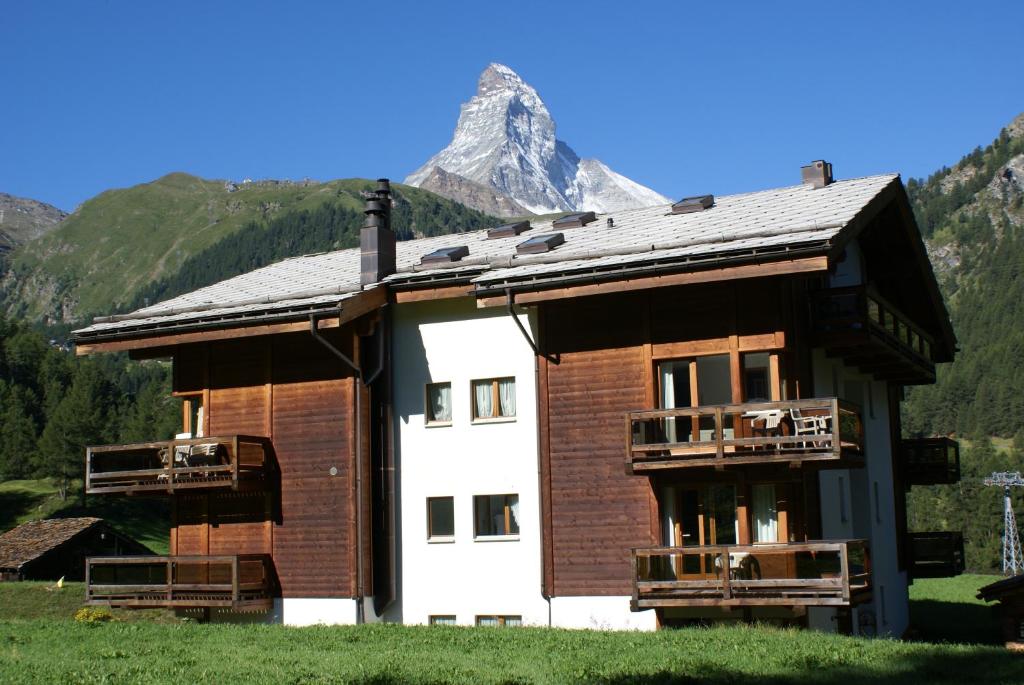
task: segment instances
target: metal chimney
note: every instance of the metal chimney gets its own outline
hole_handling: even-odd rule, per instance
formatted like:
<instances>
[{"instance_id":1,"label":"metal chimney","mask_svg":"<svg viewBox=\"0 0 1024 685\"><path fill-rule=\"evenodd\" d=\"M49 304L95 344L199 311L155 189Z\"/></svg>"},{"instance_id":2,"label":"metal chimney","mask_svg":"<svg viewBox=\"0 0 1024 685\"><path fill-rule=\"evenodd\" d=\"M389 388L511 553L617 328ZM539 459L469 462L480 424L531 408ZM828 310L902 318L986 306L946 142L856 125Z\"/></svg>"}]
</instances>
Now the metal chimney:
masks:
<instances>
[{"instance_id":1,"label":"metal chimney","mask_svg":"<svg viewBox=\"0 0 1024 685\"><path fill-rule=\"evenodd\" d=\"M365 219L360 234L361 270L361 285L365 286L377 282L396 271L396 238L390 227L390 215L391 205L389 179L378 179L375 192L363 193L366 200L364 211Z\"/></svg>"},{"instance_id":2,"label":"metal chimney","mask_svg":"<svg viewBox=\"0 0 1024 685\"><path fill-rule=\"evenodd\" d=\"M826 161L822 160L816 160L809 165L801 167L802 184L810 184L815 188L821 188L833 183L832 169L832 165Z\"/></svg>"}]
</instances>

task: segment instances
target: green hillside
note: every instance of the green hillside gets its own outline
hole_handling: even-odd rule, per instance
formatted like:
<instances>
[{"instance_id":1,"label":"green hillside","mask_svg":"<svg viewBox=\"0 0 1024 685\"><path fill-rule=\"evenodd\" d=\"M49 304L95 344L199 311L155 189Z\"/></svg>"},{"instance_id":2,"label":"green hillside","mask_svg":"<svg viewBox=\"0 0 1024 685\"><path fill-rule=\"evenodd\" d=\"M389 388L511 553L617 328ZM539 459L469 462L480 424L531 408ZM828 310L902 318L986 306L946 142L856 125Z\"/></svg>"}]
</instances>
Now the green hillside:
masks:
<instances>
[{"instance_id":1,"label":"green hillside","mask_svg":"<svg viewBox=\"0 0 1024 685\"><path fill-rule=\"evenodd\" d=\"M15 250L8 258L0 285L1 310L14 317L50 325L81 322L91 315L122 309L139 301L140 294L151 282L172 279L190 258L209 249L244 228L254 232L276 221L290 222L303 212L315 212L326 206L358 216L364 203L359 191L371 188L371 182L359 179L337 180L323 183L267 181L234 185L174 172L151 183L105 192L85 203L52 232ZM405 237L483 227L495 220L420 189L395 186L397 200L408 205L407 219L400 228ZM345 241L310 246L310 240L298 239L293 252L274 253L274 259L314 250L330 249L349 244ZM206 272L203 277L206 282L215 282L238 272Z\"/></svg>"},{"instance_id":2,"label":"green hillside","mask_svg":"<svg viewBox=\"0 0 1024 685\"><path fill-rule=\"evenodd\" d=\"M911 389L905 408L905 429L912 433L1012 437L1024 430L1024 317L1024 115L1019 116L987 148L978 148L951 168L941 169L926 180L909 180L908 191L949 307L961 350L953 364L940 366L936 385Z\"/></svg>"}]
</instances>

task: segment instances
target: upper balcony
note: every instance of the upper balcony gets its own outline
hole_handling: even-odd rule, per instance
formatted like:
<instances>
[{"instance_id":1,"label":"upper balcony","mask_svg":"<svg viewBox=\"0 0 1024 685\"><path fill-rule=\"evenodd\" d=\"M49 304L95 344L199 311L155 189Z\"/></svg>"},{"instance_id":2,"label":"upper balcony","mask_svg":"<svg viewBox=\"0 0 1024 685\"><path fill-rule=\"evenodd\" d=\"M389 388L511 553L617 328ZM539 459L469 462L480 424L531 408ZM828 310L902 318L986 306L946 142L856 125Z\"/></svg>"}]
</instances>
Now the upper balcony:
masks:
<instances>
[{"instance_id":1,"label":"upper balcony","mask_svg":"<svg viewBox=\"0 0 1024 685\"><path fill-rule=\"evenodd\" d=\"M829 353L843 358L846 362L881 378L909 385L935 382L934 342L931 336L883 298L864 286L823 289L813 294L813 325L817 343L825 347Z\"/></svg>"},{"instance_id":2,"label":"upper balcony","mask_svg":"<svg viewBox=\"0 0 1024 685\"><path fill-rule=\"evenodd\" d=\"M86 559L86 604L127 608L224 608L236 610L258 610L271 608L274 587L270 556L263 554L221 556L154 556L90 557Z\"/></svg>"},{"instance_id":3,"label":"upper balcony","mask_svg":"<svg viewBox=\"0 0 1024 685\"><path fill-rule=\"evenodd\" d=\"M236 490L253 487L261 487L271 472L272 465L270 440L263 437L237 435L233 436L180 439L157 442L87 447L85 483L87 494L120 493L170 493L185 489L225 489Z\"/></svg>"},{"instance_id":4,"label":"upper balcony","mask_svg":"<svg viewBox=\"0 0 1024 685\"><path fill-rule=\"evenodd\" d=\"M904 468L905 484L910 485L954 484L960 481L959 442L946 437L929 438L903 439L900 443L900 458Z\"/></svg>"},{"instance_id":5,"label":"upper balcony","mask_svg":"<svg viewBox=\"0 0 1024 685\"><path fill-rule=\"evenodd\" d=\"M964 542L962 532L915 532L909 533L910 548L912 563L911 575L915 578L941 578L959 576L965 569Z\"/></svg>"},{"instance_id":6,"label":"upper balcony","mask_svg":"<svg viewBox=\"0 0 1024 685\"><path fill-rule=\"evenodd\" d=\"M630 412L626 417L628 454L626 469L633 473L692 467L723 467L733 465L778 462L796 464L811 462L842 468L863 465L863 428L859 413L854 406L833 398L822 398Z\"/></svg>"},{"instance_id":7,"label":"upper balcony","mask_svg":"<svg viewBox=\"0 0 1024 685\"><path fill-rule=\"evenodd\" d=\"M866 542L862 540L742 545L722 545L637 549L632 550L634 588L631 606L635 610L654 608L723 606L852 606L870 598L871 579L870 562Z\"/></svg>"}]
</instances>

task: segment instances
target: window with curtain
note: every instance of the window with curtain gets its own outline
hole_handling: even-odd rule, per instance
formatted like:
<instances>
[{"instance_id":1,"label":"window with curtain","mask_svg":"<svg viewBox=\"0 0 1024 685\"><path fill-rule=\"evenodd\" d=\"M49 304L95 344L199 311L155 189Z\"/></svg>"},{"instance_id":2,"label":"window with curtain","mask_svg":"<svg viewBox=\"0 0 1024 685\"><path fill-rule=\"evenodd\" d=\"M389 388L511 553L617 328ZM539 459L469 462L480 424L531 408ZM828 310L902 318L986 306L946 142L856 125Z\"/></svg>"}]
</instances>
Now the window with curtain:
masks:
<instances>
[{"instance_id":1,"label":"window with curtain","mask_svg":"<svg viewBox=\"0 0 1024 685\"><path fill-rule=\"evenodd\" d=\"M429 497L427 501L428 529L428 539L449 539L454 537L454 497Z\"/></svg>"},{"instance_id":2,"label":"window with curtain","mask_svg":"<svg viewBox=\"0 0 1024 685\"><path fill-rule=\"evenodd\" d=\"M429 624L433 626L438 625L456 625L456 616L452 615L431 615L429 618Z\"/></svg>"},{"instance_id":3,"label":"window with curtain","mask_svg":"<svg viewBox=\"0 0 1024 685\"><path fill-rule=\"evenodd\" d=\"M776 491L774 484L758 484L752 486L752 527L753 541L763 543L778 542L778 517Z\"/></svg>"},{"instance_id":4,"label":"window with curtain","mask_svg":"<svg viewBox=\"0 0 1024 685\"><path fill-rule=\"evenodd\" d=\"M476 616L476 625L482 627L516 627L522 625L522 618L518 615L513 616L509 615L501 616Z\"/></svg>"},{"instance_id":5,"label":"window with curtain","mask_svg":"<svg viewBox=\"0 0 1024 685\"><path fill-rule=\"evenodd\" d=\"M518 535L520 530L519 523L519 500L517 494L503 494L499 495L479 495L474 497L475 536L479 538L484 537L507 536Z\"/></svg>"},{"instance_id":6,"label":"window with curtain","mask_svg":"<svg viewBox=\"0 0 1024 685\"><path fill-rule=\"evenodd\" d=\"M473 420L503 418L512 418L516 416L516 386L514 377L474 380L472 384L473 406Z\"/></svg>"},{"instance_id":7,"label":"window with curtain","mask_svg":"<svg viewBox=\"0 0 1024 685\"><path fill-rule=\"evenodd\" d=\"M425 416L427 424L450 424L452 420L452 395L450 382L431 383L426 386L426 399Z\"/></svg>"}]
</instances>

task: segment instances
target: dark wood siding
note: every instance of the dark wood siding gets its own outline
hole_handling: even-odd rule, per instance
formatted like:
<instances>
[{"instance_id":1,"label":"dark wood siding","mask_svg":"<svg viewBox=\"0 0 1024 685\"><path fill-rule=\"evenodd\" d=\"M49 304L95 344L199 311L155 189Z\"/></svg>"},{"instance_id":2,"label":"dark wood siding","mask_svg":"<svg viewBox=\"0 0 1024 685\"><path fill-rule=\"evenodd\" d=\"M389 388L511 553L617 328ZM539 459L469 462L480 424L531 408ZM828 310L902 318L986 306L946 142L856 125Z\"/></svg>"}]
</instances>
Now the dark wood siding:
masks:
<instances>
[{"instance_id":1,"label":"dark wood siding","mask_svg":"<svg viewBox=\"0 0 1024 685\"><path fill-rule=\"evenodd\" d=\"M208 435L248 434L270 437L281 478L269 490L249 493L182 494L175 496L171 551L178 554L220 554L271 553L283 597L351 597L355 595L354 425L353 380L350 370L307 334L292 334L183 346L176 355L176 392L200 390L208 378L206 409ZM348 329L325 333L345 353L352 354L352 333Z\"/></svg>"},{"instance_id":2,"label":"dark wood siding","mask_svg":"<svg viewBox=\"0 0 1024 685\"><path fill-rule=\"evenodd\" d=\"M659 514L651 477L626 474L626 412L656 407L655 365L659 359L716 353L731 353L733 365L738 365L744 350L783 349L789 327L789 285L781 279L760 279L755 281L685 286L551 301L540 306L540 338L542 350L552 359L540 361L541 488L544 523L544 584L550 596L629 595L632 590L629 548L659 543Z\"/></svg>"},{"instance_id":3,"label":"dark wood siding","mask_svg":"<svg viewBox=\"0 0 1024 685\"><path fill-rule=\"evenodd\" d=\"M625 474L624 413L645 405L647 374L643 344L645 307L634 297L590 298L552 307L544 316L544 330L548 341L560 355L560 364L544 364L547 418L541 424L546 430L547 495L550 526L544 533L548 535L548 591L555 596L588 595L622 595L631 593L629 548L655 543L656 519L652 520L654 501L649 479Z\"/></svg>"}]
</instances>

